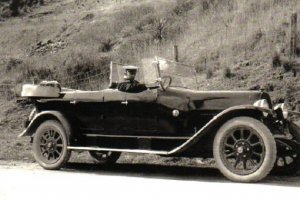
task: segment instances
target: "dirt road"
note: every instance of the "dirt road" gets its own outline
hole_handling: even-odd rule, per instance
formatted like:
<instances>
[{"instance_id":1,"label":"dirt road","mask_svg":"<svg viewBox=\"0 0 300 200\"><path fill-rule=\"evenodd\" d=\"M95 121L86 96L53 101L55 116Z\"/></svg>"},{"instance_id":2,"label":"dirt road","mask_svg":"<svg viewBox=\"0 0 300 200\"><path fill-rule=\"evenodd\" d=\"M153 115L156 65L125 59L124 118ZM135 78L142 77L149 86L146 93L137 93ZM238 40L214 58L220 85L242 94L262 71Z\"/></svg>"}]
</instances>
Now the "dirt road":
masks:
<instances>
[{"instance_id":1,"label":"dirt road","mask_svg":"<svg viewBox=\"0 0 300 200\"><path fill-rule=\"evenodd\" d=\"M270 199L282 199L298 195L300 188L300 174L293 177L280 177L270 176L261 183L251 184L245 184L233 183L227 180L215 169L207 169L191 167L182 167L134 164L117 164L112 167L108 167L98 166L94 164L72 163L68 164L67 169L56 171L52 171L44 170L35 163L7 162L0 161L0 200L28 199L32 200L39 199L45 200L56 199L129 199L186 199L187 197L200 199L204 199L205 197L222 199L225 197L231 197L235 198L239 196L243 199L263 198Z\"/></svg>"}]
</instances>

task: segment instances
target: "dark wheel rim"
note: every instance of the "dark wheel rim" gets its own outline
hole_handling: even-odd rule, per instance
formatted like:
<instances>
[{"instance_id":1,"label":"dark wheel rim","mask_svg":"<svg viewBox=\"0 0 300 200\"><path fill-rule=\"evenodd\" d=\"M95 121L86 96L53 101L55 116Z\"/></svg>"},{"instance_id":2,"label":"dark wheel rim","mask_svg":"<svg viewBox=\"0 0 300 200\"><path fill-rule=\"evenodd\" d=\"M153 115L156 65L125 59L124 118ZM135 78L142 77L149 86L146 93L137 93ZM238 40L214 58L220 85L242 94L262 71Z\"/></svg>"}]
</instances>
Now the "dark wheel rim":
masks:
<instances>
[{"instance_id":1,"label":"dark wheel rim","mask_svg":"<svg viewBox=\"0 0 300 200\"><path fill-rule=\"evenodd\" d=\"M249 127L244 126L240 126L232 129L228 130L221 144L220 152L221 154L221 158L223 162L228 169L236 174L241 175L248 175L254 172L259 169L263 162L265 157L265 146L263 141L261 137L257 131Z\"/></svg>"},{"instance_id":2,"label":"dark wheel rim","mask_svg":"<svg viewBox=\"0 0 300 200\"><path fill-rule=\"evenodd\" d=\"M39 145L40 151L42 158L43 161L47 163L54 163L59 160L63 153L64 145L62 136L60 132L52 129L48 129L42 133L39 139Z\"/></svg>"}]
</instances>

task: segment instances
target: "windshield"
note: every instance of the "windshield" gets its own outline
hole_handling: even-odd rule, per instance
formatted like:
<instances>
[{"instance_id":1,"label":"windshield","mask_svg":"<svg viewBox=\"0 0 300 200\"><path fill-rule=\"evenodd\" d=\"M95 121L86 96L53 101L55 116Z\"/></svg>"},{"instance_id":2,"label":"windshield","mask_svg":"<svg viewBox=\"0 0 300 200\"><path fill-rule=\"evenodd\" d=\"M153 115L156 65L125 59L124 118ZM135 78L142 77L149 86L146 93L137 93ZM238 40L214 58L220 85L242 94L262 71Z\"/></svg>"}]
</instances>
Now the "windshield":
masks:
<instances>
[{"instance_id":1,"label":"windshield","mask_svg":"<svg viewBox=\"0 0 300 200\"><path fill-rule=\"evenodd\" d=\"M158 63L160 71L160 75L163 79L164 76L169 76L173 79L170 86L175 87L182 87L192 89L197 89L197 78L195 68L184 64L163 58L156 57L156 59Z\"/></svg>"},{"instance_id":2,"label":"windshield","mask_svg":"<svg viewBox=\"0 0 300 200\"><path fill-rule=\"evenodd\" d=\"M171 84L168 86L175 87L181 87L193 89L197 89L197 79L195 70L193 67L177 62L158 57L153 58L148 58L142 59L138 70L135 79L136 80L141 83L146 84L147 87L151 87L158 86L159 84L158 80L163 79L168 76L172 78ZM124 70L123 68L124 64L115 63L111 63L110 85L117 83L124 82Z\"/></svg>"}]
</instances>

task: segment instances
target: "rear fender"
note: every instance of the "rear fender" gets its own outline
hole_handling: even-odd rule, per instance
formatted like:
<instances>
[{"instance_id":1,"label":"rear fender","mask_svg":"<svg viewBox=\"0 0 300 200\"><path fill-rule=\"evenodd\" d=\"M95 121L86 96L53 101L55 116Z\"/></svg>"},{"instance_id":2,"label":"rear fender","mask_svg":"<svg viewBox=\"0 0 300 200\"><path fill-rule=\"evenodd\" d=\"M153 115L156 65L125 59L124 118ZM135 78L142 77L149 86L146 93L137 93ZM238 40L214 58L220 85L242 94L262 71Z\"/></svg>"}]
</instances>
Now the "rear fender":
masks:
<instances>
[{"instance_id":1,"label":"rear fender","mask_svg":"<svg viewBox=\"0 0 300 200\"><path fill-rule=\"evenodd\" d=\"M71 133L71 128L70 124L65 115L60 112L56 111L44 111L35 115L26 128L18 137L29 136L33 135L40 124L47 120L56 120L60 122L63 126L67 134L70 135Z\"/></svg>"},{"instance_id":2,"label":"rear fender","mask_svg":"<svg viewBox=\"0 0 300 200\"><path fill-rule=\"evenodd\" d=\"M181 145L167 153L170 155L177 154L181 153L189 148L193 145L197 143L203 136L214 134L211 136L214 136L219 127L225 123L225 122L234 117L243 116L249 116L255 118L259 120L265 115L267 114L272 116L275 117L275 114L273 110L266 108L259 107L250 105L245 105L241 106L235 106L227 109L215 116L204 126L199 130L189 139Z\"/></svg>"}]
</instances>

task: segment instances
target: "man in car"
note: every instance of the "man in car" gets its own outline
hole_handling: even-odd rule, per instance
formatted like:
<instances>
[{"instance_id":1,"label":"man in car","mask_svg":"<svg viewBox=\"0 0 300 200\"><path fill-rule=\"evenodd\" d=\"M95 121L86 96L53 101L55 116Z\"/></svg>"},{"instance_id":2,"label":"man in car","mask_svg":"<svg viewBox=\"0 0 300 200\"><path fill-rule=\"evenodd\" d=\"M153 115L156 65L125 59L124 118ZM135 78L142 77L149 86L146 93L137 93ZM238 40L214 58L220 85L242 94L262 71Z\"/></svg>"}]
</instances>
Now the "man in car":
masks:
<instances>
[{"instance_id":1,"label":"man in car","mask_svg":"<svg viewBox=\"0 0 300 200\"><path fill-rule=\"evenodd\" d=\"M138 67L134 66L124 66L123 68L125 71L124 76L125 82L122 82L118 84L117 89L124 92L132 93L136 93L141 92L147 90L147 86L146 88L145 84L142 84L135 80L136 72L137 74Z\"/></svg>"}]
</instances>

